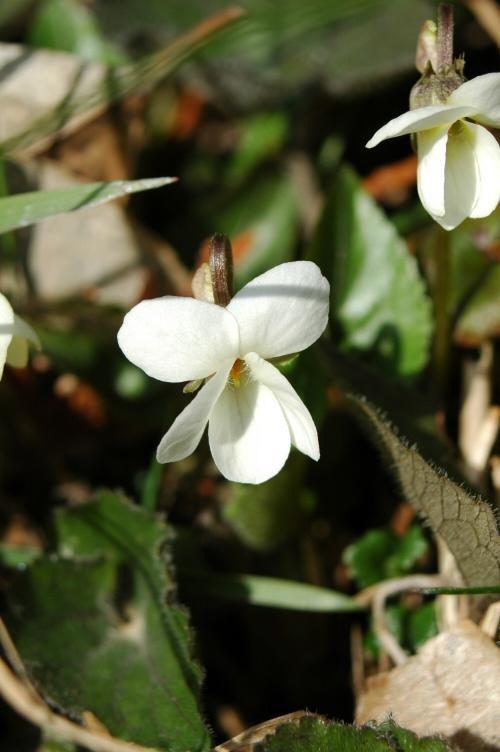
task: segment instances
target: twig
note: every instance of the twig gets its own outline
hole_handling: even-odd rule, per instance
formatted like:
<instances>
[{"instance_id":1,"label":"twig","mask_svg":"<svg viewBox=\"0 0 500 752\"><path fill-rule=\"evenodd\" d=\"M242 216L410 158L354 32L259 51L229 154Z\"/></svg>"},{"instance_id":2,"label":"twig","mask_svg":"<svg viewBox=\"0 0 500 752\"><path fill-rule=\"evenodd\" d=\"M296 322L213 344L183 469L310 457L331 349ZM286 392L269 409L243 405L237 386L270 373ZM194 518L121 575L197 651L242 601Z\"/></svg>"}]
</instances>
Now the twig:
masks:
<instances>
[{"instance_id":1,"label":"twig","mask_svg":"<svg viewBox=\"0 0 500 752\"><path fill-rule=\"evenodd\" d=\"M500 602L497 601L489 606L480 624L480 629L492 639L495 639L500 623Z\"/></svg>"},{"instance_id":2,"label":"twig","mask_svg":"<svg viewBox=\"0 0 500 752\"><path fill-rule=\"evenodd\" d=\"M450 583L440 575L411 575L393 579L377 584L360 592L355 598L361 605L367 605L371 603L374 629L379 642L397 666L405 663L408 657L386 625L385 616L385 602L390 597L407 590L439 586L445 586Z\"/></svg>"},{"instance_id":3,"label":"twig","mask_svg":"<svg viewBox=\"0 0 500 752\"><path fill-rule=\"evenodd\" d=\"M448 630L455 626L461 619L465 615L464 611L467 601L467 596L459 595L439 596L436 600L436 606L439 628L443 631ZM436 535L436 541L438 556L438 567L440 575L451 585L459 587L464 584L456 560L445 541L440 535Z\"/></svg>"},{"instance_id":4,"label":"twig","mask_svg":"<svg viewBox=\"0 0 500 752\"><path fill-rule=\"evenodd\" d=\"M465 471L469 481L480 485L484 479L487 468L488 459L496 438L500 421L500 408L491 405L492 385L493 350L492 343L486 343L482 346L479 360L471 362L466 360L463 370L463 400L459 417L459 445L465 464Z\"/></svg>"},{"instance_id":5,"label":"twig","mask_svg":"<svg viewBox=\"0 0 500 752\"><path fill-rule=\"evenodd\" d=\"M435 315L434 364L434 369L439 399L444 402L449 378L450 342L450 325L448 307L450 288L450 242L449 233L436 225L434 239L435 268L436 274L433 294Z\"/></svg>"}]
</instances>

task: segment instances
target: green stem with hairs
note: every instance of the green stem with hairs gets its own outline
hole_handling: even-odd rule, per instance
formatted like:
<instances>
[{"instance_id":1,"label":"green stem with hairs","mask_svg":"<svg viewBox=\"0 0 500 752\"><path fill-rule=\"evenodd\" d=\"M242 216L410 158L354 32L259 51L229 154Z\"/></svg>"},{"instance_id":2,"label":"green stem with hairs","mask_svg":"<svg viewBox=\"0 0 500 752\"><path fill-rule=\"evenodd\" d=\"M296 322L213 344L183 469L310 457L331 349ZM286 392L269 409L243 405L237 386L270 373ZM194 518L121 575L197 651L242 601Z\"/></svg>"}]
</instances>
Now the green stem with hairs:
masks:
<instances>
[{"instance_id":1,"label":"green stem with hairs","mask_svg":"<svg viewBox=\"0 0 500 752\"><path fill-rule=\"evenodd\" d=\"M445 394L448 382L450 353L450 322L449 311L450 279L450 251L450 233L437 225L436 230L436 240L434 250L435 256L436 272L434 288L435 329L434 352L434 370L438 394L442 400Z\"/></svg>"},{"instance_id":2,"label":"green stem with hairs","mask_svg":"<svg viewBox=\"0 0 500 752\"><path fill-rule=\"evenodd\" d=\"M453 6L444 3L439 5L438 10L437 33L437 61L438 73L444 72L452 66L453 62L453 47L454 17Z\"/></svg>"}]
</instances>

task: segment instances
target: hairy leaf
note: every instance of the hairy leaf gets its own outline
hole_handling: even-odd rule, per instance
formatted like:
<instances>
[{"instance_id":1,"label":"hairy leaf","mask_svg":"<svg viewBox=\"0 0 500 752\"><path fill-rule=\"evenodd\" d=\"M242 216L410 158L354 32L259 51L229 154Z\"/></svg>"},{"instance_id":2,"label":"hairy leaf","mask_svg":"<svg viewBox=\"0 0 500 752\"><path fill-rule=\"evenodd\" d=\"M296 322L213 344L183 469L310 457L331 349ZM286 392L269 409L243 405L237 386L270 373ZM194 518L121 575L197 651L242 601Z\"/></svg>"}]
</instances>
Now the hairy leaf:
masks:
<instances>
[{"instance_id":1,"label":"hairy leaf","mask_svg":"<svg viewBox=\"0 0 500 752\"><path fill-rule=\"evenodd\" d=\"M357 395L348 395L356 413L368 428L373 438L386 456L390 467L406 498L412 503L434 531L443 538L454 556L467 585L500 585L500 538L493 510L486 501L472 496L461 486L454 482L441 470L430 465L415 448L408 445L380 412L369 402Z\"/></svg>"},{"instance_id":2,"label":"hairy leaf","mask_svg":"<svg viewBox=\"0 0 500 752\"><path fill-rule=\"evenodd\" d=\"M412 732L399 728L391 721L375 726L355 727L306 716L296 723L290 722L279 726L274 734L267 737L255 746L255 752L333 752L337 750L344 752L450 752L451 748L442 740L427 737L420 739Z\"/></svg>"},{"instance_id":3,"label":"hairy leaf","mask_svg":"<svg viewBox=\"0 0 500 752\"><path fill-rule=\"evenodd\" d=\"M428 522L433 531L442 535L455 557L468 585L500 585L500 540L494 514L488 503L469 494L462 485L452 480L442 468L446 468L455 478L460 478L432 421L432 406L413 388L397 383L358 362L339 353L326 343L323 349L329 363L333 380L345 391L355 412L387 459L389 467L398 482L405 496ZM385 414L389 414L398 428L392 426ZM417 442L419 449L408 444L408 440ZM405 438L401 438L400 429Z\"/></svg>"},{"instance_id":4,"label":"hairy leaf","mask_svg":"<svg viewBox=\"0 0 500 752\"><path fill-rule=\"evenodd\" d=\"M57 521L58 555L39 559L19 576L11 598L9 622L16 643L36 684L45 696L68 712L79 715L85 710L91 710L112 734L145 745L154 746L169 752L201 751L209 748L209 738L197 705L201 671L191 656L187 617L173 602L173 583L168 573L163 550L168 538L168 530L159 519L136 507L116 493L100 492L92 502L60 513Z\"/></svg>"}]
</instances>

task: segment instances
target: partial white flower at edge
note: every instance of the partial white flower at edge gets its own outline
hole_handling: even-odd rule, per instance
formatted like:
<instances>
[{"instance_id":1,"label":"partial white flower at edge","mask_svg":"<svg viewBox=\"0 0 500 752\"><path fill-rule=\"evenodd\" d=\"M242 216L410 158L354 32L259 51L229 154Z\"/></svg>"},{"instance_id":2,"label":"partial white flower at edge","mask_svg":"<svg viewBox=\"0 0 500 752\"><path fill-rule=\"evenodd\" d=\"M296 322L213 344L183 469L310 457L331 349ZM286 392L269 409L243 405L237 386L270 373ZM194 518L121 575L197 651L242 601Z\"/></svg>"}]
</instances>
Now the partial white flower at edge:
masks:
<instances>
[{"instance_id":1,"label":"partial white flower at edge","mask_svg":"<svg viewBox=\"0 0 500 752\"><path fill-rule=\"evenodd\" d=\"M37 335L30 325L15 314L9 302L5 296L0 293L0 378L2 377L5 364L20 368L25 367L28 361L29 353L29 342L38 348L41 346Z\"/></svg>"},{"instance_id":2,"label":"partial white flower at edge","mask_svg":"<svg viewBox=\"0 0 500 752\"><path fill-rule=\"evenodd\" d=\"M485 217L492 213L500 200L500 146L494 136L484 126L500 128L500 73L490 73L473 79L462 84L450 95L444 104L426 106L414 109L392 120L376 132L366 146L371 149L386 139L412 133L417 134L418 158L417 180L420 199L425 209L445 230L451 230L468 217L475 218Z\"/></svg>"},{"instance_id":3,"label":"partial white flower at edge","mask_svg":"<svg viewBox=\"0 0 500 752\"><path fill-rule=\"evenodd\" d=\"M269 360L302 351L319 338L327 325L329 305L329 284L315 264L307 260L282 264L261 275L242 288L225 307L195 299L169 296L140 302L126 316L118 334L118 343L127 358L152 377L166 382L180 382L207 379L201 389L173 423L158 447L157 460L162 463L180 460L191 454L197 447L207 424L211 453L220 472L229 480L246 483L261 483L277 474L287 459L291 445L315 460L320 458L317 431L309 412L287 379Z\"/></svg>"}]
</instances>

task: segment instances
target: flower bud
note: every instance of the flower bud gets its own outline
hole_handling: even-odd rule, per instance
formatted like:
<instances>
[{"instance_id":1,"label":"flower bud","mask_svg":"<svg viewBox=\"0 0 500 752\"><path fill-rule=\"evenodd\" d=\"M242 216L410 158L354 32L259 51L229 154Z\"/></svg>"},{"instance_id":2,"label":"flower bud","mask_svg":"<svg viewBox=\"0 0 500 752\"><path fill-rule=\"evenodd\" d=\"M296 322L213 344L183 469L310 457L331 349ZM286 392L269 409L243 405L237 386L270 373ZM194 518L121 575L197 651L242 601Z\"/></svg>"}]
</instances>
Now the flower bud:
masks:
<instances>
[{"instance_id":1,"label":"flower bud","mask_svg":"<svg viewBox=\"0 0 500 752\"><path fill-rule=\"evenodd\" d=\"M447 4L440 4L438 11L438 21L437 26L431 19L425 22L420 32L417 45L416 60L416 67L423 75L412 88L410 96L410 110L431 105L437 105L445 103L452 92L460 86L465 80L463 73L465 63L463 58L453 59L453 7Z\"/></svg>"},{"instance_id":2,"label":"flower bud","mask_svg":"<svg viewBox=\"0 0 500 752\"><path fill-rule=\"evenodd\" d=\"M220 233L216 233L211 237L209 248L209 264L213 288L214 303L223 306L227 306L231 299L233 294L233 263L231 243L228 237Z\"/></svg>"}]
</instances>

